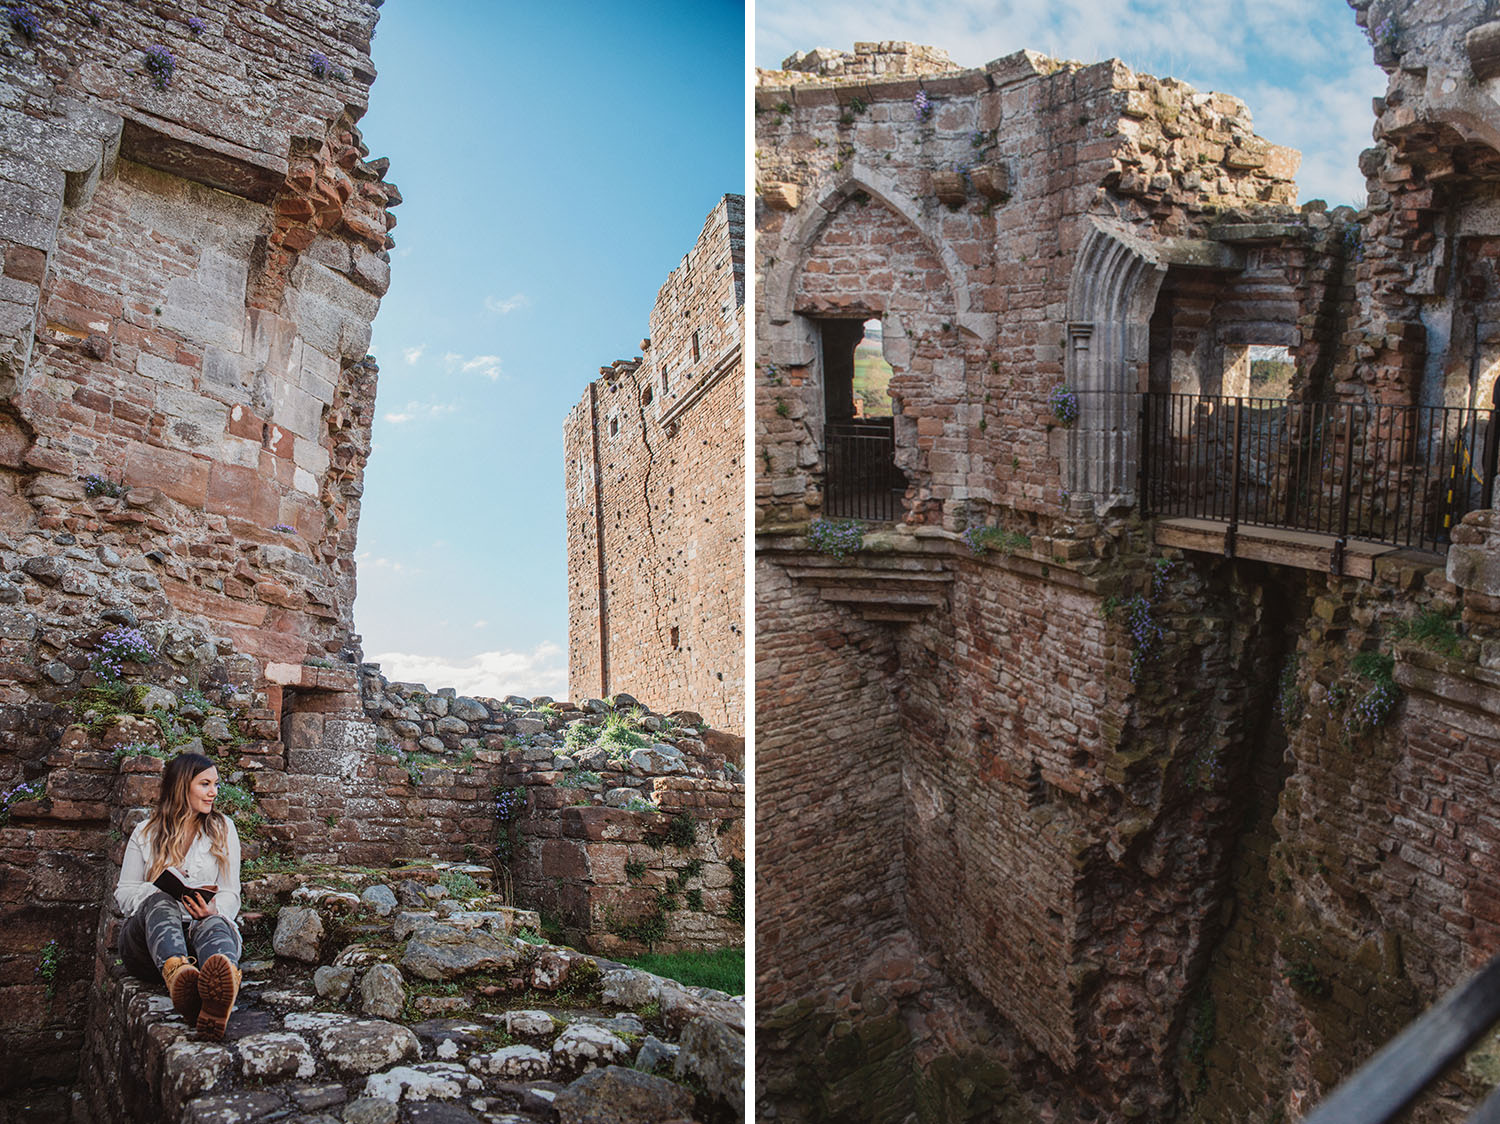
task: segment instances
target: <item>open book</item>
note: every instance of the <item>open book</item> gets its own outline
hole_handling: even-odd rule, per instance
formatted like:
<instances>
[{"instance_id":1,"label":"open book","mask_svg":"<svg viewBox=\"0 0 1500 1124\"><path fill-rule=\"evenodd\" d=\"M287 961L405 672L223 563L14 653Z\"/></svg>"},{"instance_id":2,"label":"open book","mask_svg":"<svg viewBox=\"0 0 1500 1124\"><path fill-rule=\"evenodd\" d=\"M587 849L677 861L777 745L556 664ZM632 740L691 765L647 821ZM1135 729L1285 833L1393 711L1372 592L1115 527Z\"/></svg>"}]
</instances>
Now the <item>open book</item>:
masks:
<instances>
[{"instance_id":1,"label":"open book","mask_svg":"<svg viewBox=\"0 0 1500 1124\"><path fill-rule=\"evenodd\" d=\"M194 894L205 904L212 899L217 891L216 885L192 886L186 882L186 871L180 868L166 867L153 883L156 887L170 896L175 900L180 902L186 894Z\"/></svg>"}]
</instances>

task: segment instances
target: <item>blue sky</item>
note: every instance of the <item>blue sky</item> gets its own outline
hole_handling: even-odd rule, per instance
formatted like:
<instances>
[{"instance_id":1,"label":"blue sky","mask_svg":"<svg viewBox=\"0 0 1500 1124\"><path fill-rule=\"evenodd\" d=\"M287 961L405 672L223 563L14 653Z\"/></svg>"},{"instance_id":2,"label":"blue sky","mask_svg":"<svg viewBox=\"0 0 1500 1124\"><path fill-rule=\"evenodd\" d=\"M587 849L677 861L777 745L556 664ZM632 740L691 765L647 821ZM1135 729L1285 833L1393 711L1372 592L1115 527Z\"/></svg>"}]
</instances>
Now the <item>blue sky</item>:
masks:
<instances>
[{"instance_id":1,"label":"blue sky","mask_svg":"<svg viewBox=\"0 0 1500 1124\"><path fill-rule=\"evenodd\" d=\"M946 49L959 65L976 66L1023 48L1089 63L1116 56L1139 71L1178 78L1200 88L1238 95L1249 104L1257 132L1267 140L1300 149L1304 157L1298 180L1303 199L1324 198L1333 203L1362 204L1365 184L1357 169L1358 153L1371 145L1371 98L1385 93L1385 76L1373 65L1370 45L1345 0L944 0L930 3L912 0L757 0L754 60L759 67L774 67L794 51L821 46L849 50L856 40L909 40Z\"/></svg>"},{"instance_id":2,"label":"blue sky","mask_svg":"<svg viewBox=\"0 0 1500 1124\"><path fill-rule=\"evenodd\" d=\"M379 75L361 128L373 156L390 156L389 179L402 189L390 290L375 323L373 348L382 368L361 520L356 621L368 659L380 661L387 675L488 694L565 694L567 620L561 424L601 365L637 354L655 293L691 246L721 194L744 191L744 9L724 0L499 4L477 0L391 0L383 6L372 53Z\"/></svg>"},{"instance_id":3,"label":"blue sky","mask_svg":"<svg viewBox=\"0 0 1500 1124\"><path fill-rule=\"evenodd\" d=\"M719 195L744 187L743 6L726 0L497 4L486 0L388 0L372 51L379 75L362 128L373 155L391 157L390 178L403 189L391 286L373 330L382 375L360 532L357 626L388 675L478 693L565 694L567 625L561 426L600 366L636 354L655 292L691 245ZM1260 135L1303 150L1302 195L1358 204L1364 195L1356 155L1370 143L1371 101L1385 86L1345 0L948 0L926 4L911 0L759 0L754 62L771 67L792 51L821 45L849 49L856 39L909 39L946 48L962 65L976 65L1024 47L1086 62L1116 55L1137 69L1236 94L1248 102Z\"/></svg>"}]
</instances>

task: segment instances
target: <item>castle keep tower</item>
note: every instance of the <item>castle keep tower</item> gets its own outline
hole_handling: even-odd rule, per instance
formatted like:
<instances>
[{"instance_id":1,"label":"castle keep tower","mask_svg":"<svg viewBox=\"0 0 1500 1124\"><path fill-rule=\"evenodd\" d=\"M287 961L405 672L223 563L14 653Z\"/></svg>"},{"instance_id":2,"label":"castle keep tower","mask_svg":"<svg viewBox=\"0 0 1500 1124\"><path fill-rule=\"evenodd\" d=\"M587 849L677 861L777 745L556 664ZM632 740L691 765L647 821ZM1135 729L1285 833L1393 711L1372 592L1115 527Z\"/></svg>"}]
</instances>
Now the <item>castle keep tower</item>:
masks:
<instances>
[{"instance_id":1,"label":"castle keep tower","mask_svg":"<svg viewBox=\"0 0 1500 1124\"><path fill-rule=\"evenodd\" d=\"M568 533L570 690L574 695L628 693L697 711L712 725L742 734L744 726L744 221L744 198L727 194L707 217L701 235L657 295L642 356L605 367L564 423Z\"/></svg>"}]
</instances>

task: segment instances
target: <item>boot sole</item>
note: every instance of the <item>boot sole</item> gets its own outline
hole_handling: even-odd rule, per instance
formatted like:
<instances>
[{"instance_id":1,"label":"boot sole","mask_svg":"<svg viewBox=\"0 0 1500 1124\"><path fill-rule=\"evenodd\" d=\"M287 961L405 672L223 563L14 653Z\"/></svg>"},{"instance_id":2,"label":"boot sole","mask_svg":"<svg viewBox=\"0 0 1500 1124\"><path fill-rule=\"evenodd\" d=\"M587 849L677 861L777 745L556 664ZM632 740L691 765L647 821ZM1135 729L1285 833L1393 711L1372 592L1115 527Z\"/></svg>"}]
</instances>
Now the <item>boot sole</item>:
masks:
<instances>
[{"instance_id":1,"label":"boot sole","mask_svg":"<svg viewBox=\"0 0 1500 1124\"><path fill-rule=\"evenodd\" d=\"M208 959L198 973L198 991L202 1005L196 1021L196 1030L213 1039L222 1039L239 990L239 974L227 958L219 953Z\"/></svg>"},{"instance_id":2,"label":"boot sole","mask_svg":"<svg viewBox=\"0 0 1500 1124\"><path fill-rule=\"evenodd\" d=\"M180 968L173 978L172 985L168 991L175 1010L192 1026L200 1016L201 1002L199 987L200 972L191 966Z\"/></svg>"}]
</instances>

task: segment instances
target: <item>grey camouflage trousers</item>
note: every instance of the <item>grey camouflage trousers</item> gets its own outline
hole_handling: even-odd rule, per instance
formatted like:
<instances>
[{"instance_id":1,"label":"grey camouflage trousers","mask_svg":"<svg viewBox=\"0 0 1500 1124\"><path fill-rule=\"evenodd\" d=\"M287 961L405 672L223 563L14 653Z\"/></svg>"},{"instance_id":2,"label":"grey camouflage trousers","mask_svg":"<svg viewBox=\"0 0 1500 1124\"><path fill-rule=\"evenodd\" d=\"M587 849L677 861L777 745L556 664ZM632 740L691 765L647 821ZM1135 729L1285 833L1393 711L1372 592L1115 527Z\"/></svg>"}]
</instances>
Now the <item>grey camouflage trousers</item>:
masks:
<instances>
[{"instance_id":1,"label":"grey camouflage trousers","mask_svg":"<svg viewBox=\"0 0 1500 1124\"><path fill-rule=\"evenodd\" d=\"M237 965L241 950L241 938L234 924L219 915L185 921L183 911L169 895L159 891L152 894L125 922L118 939L118 948L127 970L136 977L150 981L161 981L161 966L173 956L193 956L200 965L214 954L222 954Z\"/></svg>"}]
</instances>

